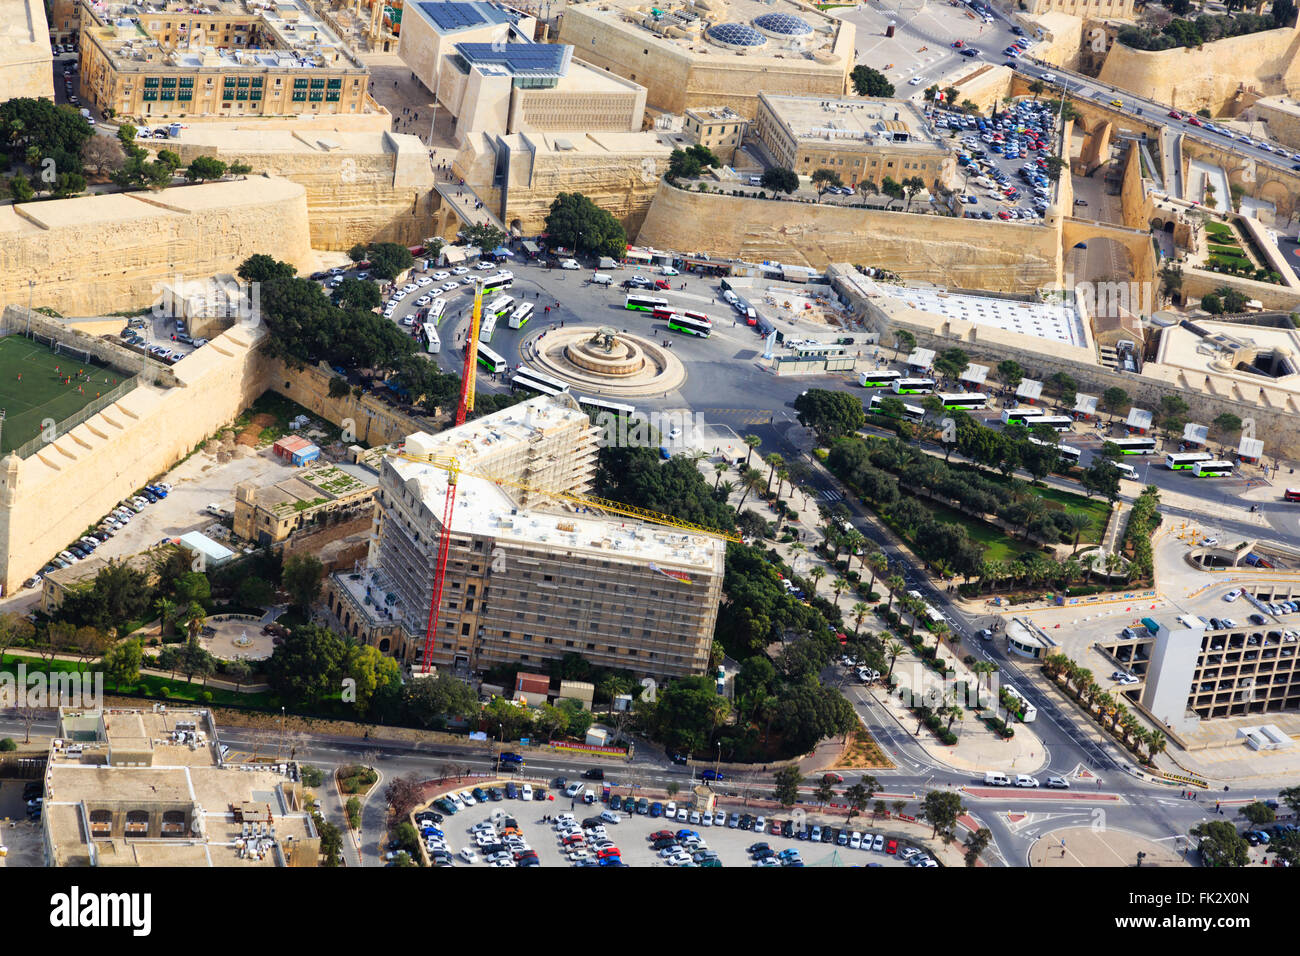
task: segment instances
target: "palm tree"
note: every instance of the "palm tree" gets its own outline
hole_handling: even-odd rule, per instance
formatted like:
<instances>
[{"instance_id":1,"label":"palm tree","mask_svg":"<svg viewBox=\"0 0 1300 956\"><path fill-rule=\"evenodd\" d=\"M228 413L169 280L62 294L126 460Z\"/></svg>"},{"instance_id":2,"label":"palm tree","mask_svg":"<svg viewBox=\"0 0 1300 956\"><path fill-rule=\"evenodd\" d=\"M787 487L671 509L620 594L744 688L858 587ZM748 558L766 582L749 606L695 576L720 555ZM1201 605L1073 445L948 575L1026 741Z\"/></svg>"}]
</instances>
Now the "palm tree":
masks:
<instances>
[{"instance_id":1,"label":"palm tree","mask_svg":"<svg viewBox=\"0 0 1300 956\"><path fill-rule=\"evenodd\" d=\"M744 489L744 492L737 506L738 511L750 493L758 491L763 485L763 477L760 470L746 466L741 473L741 484Z\"/></svg>"},{"instance_id":2,"label":"palm tree","mask_svg":"<svg viewBox=\"0 0 1300 956\"><path fill-rule=\"evenodd\" d=\"M724 460L715 464L715 470L716 474L715 483L715 490L716 490L723 474L727 472L729 466Z\"/></svg>"},{"instance_id":3,"label":"palm tree","mask_svg":"<svg viewBox=\"0 0 1300 956\"><path fill-rule=\"evenodd\" d=\"M748 467L750 462L750 458L754 450L760 446L762 442L761 437L751 434L744 436L743 441L748 447L746 462L746 467Z\"/></svg>"},{"instance_id":4,"label":"palm tree","mask_svg":"<svg viewBox=\"0 0 1300 956\"><path fill-rule=\"evenodd\" d=\"M895 597L905 585L905 580L899 575L893 575L885 582L890 591L890 595L889 602L887 606L887 612L891 610Z\"/></svg>"},{"instance_id":5,"label":"palm tree","mask_svg":"<svg viewBox=\"0 0 1300 956\"><path fill-rule=\"evenodd\" d=\"M950 703L946 709L945 715L948 719L947 729L951 732L951 727L954 721L960 720L964 719L964 711L957 703Z\"/></svg>"},{"instance_id":6,"label":"palm tree","mask_svg":"<svg viewBox=\"0 0 1300 956\"><path fill-rule=\"evenodd\" d=\"M813 593L816 594L817 588L821 579L822 579L828 574L824 567L817 565L810 570L807 576L813 581Z\"/></svg>"},{"instance_id":7,"label":"palm tree","mask_svg":"<svg viewBox=\"0 0 1300 956\"><path fill-rule=\"evenodd\" d=\"M936 653L938 652L945 634L950 633L950 627L946 622L940 621L933 624L933 631L936 637Z\"/></svg>"},{"instance_id":8,"label":"palm tree","mask_svg":"<svg viewBox=\"0 0 1300 956\"><path fill-rule=\"evenodd\" d=\"M155 601L154 606L160 617L160 627L159 636L162 637L166 627L170 621L171 615L174 613L176 606L172 601L162 596Z\"/></svg>"},{"instance_id":9,"label":"palm tree","mask_svg":"<svg viewBox=\"0 0 1300 956\"><path fill-rule=\"evenodd\" d=\"M885 676L887 684L894 668L897 657L905 650L904 645L895 640L892 640L886 645L885 650L890 662L889 669Z\"/></svg>"},{"instance_id":10,"label":"palm tree","mask_svg":"<svg viewBox=\"0 0 1300 956\"><path fill-rule=\"evenodd\" d=\"M1152 729L1148 735L1148 747L1149 759L1153 759L1158 754L1164 751L1167 745L1167 737L1158 729Z\"/></svg>"},{"instance_id":11,"label":"palm tree","mask_svg":"<svg viewBox=\"0 0 1300 956\"><path fill-rule=\"evenodd\" d=\"M777 468L784 464L784 457L778 453L774 452L765 457L764 460L769 466L769 472L767 478L766 492L770 492L770 483L775 474Z\"/></svg>"},{"instance_id":12,"label":"palm tree","mask_svg":"<svg viewBox=\"0 0 1300 956\"><path fill-rule=\"evenodd\" d=\"M1085 512L1074 510L1067 510L1057 520L1058 525L1063 525L1073 537L1073 546L1072 555L1077 552L1081 535L1092 526L1092 518Z\"/></svg>"},{"instance_id":13,"label":"palm tree","mask_svg":"<svg viewBox=\"0 0 1300 956\"><path fill-rule=\"evenodd\" d=\"M881 552L877 551L864 558L864 563L871 569L871 580L868 587L869 591L874 591L874 584L877 576L885 574L888 569L888 558Z\"/></svg>"},{"instance_id":14,"label":"palm tree","mask_svg":"<svg viewBox=\"0 0 1300 956\"><path fill-rule=\"evenodd\" d=\"M849 587L849 583L847 579L841 576L837 576L833 579L832 586L835 602L837 603L842 592Z\"/></svg>"},{"instance_id":15,"label":"palm tree","mask_svg":"<svg viewBox=\"0 0 1300 956\"><path fill-rule=\"evenodd\" d=\"M861 631L862 622L870 610L869 606L865 603L860 601L854 604L850 612L854 615L855 627L855 634Z\"/></svg>"}]
</instances>

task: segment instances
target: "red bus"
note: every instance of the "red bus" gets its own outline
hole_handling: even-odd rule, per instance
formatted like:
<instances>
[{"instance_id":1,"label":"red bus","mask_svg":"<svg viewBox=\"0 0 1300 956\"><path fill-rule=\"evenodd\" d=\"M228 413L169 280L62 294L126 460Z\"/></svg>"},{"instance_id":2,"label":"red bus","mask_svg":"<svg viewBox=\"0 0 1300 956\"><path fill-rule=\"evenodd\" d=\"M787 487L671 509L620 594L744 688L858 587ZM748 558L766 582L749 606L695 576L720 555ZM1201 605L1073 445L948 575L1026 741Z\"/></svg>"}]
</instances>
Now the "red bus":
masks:
<instances>
[{"instance_id":1,"label":"red bus","mask_svg":"<svg viewBox=\"0 0 1300 956\"><path fill-rule=\"evenodd\" d=\"M1287 488L1284 493L1284 500L1290 502L1300 501L1300 488Z\"/></svg>"}]
</instances>

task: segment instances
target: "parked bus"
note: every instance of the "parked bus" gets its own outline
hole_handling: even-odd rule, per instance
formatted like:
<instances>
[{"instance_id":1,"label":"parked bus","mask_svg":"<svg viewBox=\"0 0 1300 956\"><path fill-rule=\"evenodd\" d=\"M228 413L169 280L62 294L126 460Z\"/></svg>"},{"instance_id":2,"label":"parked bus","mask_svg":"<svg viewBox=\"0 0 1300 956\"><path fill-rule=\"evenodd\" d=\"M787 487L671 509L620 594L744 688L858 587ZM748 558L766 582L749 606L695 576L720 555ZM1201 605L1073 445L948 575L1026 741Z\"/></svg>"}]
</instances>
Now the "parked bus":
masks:
<instances>
[{"instance_id":1,"label":"parked bus","mask_svg":"<svg viewBox=\"0 0 1300 956\"><path fill-rule=\"evenodd\" d=\"M885 388L892 387L893 383L903 377L902 373L888 368L860 373L860 386L867 388Z\"/></svg>"},{"instance_id":2,"label":"parked bus","mask_svg":"<svg viewBox=\"0 0 1300 956\"><path fill-rule=\"evenodd\" d=\"M1125 455L1142 455L1154 453L1156 443L1153 438L1103 438L1103 444L1114 444Z\"/></svg>"},{"instance_id":3,"label":"parked bus","mask_svg":"<svg viewBox=\"0 0 1300 956\"><path fill-rule=\"evenodd\" d=\"M1300 488L1286 488L1284 494L1284 501L1293 502L1300 502Z\"/></svg>"},{"instance_id":4,"label":"parked bus","mask_svg":"<svg viewBox=\"0 0 1300 956\"><path fill-rule=\"evenodd\" d=\"M635 414L635 407L627 404L588 396L578 396L578 400L581 405L593 410L613 412L618 417L630 417Z\"/></svg>"},{"instance_id":5,"label":"parked bus","mask_svg":"<svg viewBox=\"0 0 1300 956\"><path fill-rule=\"evenodd\" d=\"M904 404L904 416L910 420L919 422L923 420L925 416L924 410L918 406L908 405ZM872 397L868 411L875 414L883 415L882 407L884 400L881 396L877 395Z\"/></svg>"},{"instance_id":6,"label":"parked bus","mask_svg":"<svg viewBox=\"0 0 1300 956\"><path fill-rule=\"evenodd\" d=\"M682 332L704 338L710 337L712 327L712 321L708 316L695 312L684 311L672 314L667 320L668 328L673 331Z\"/></svg>"},{"instance_id":7,"label":"parked bus","mask_svg":"<svg viewBox=\"0 0 1300 956\"><path fill-rule=\"evenodd\" d=\"M964 410L983 409L987 407L988 397L981 393L943 393L938 395L945 409L960 409Z\"/></svg>"},{"instance_id":8,"label":"parked bus","mask_svg":"<svg viewBox=\"0 0 1300 956\"><path fill-rule=\"evenodd\" d=\"M568 384L547 374L520 366L511 377L511 385L515 388L523 388L549 395L555 395L567 392L569 388Z\"/></svg>"},{"instance_id":9,"label":"parked bus","mask_svg":"<svg viewBox=\"0 0 1300 956\"><path fill-rule=\"evenodd\" d=\"M482 319L479 332L479 343L490 343L494 334L497 320L497 316L493 314L485 314Z\"/></svg>"},{"instance_id":10,"label":"parked bus","mask_svg":"<svg viewBox=\"0 0 1300 956\"><path fill-rule=\"evenodd\" d=\"M430 322L426 322L423 326L423 336L426 342L427 352L436 354L441 350L441 342L435 325Z\"/></svg>"},{"instance_id":11,"label":"parked bus","mask_svg":"<svg viewBox=\"0 0 1300 956\"><path fill-rule=\"evenodd\" d=\"M511 313L508 320L508 326L512 329L520 329L530 320L534 310L533 303L523 302L518 305Z\"/></svg>"},{"instance_id":12,"label":"parked bus","mask_svg":"<svg viewBox=\"0 0 1300 956\"><path fill-rule=\"evenodd\" d=\"M438 326L445 314L447 306L447 301L443 298L434 298L427 308L426 322Z\"/></svg>"},{"instance_id":13,"label":"parked bus","mask_svg":"<svg viewBox=\"0 0 1300 956\"><path fill-rule=\"evenodd\" d=\"M893 382L892 387L893 392L897 394L929 394L933 392L935 385L934 379L919 379L901 378Z\"/></svg>"},{"instance_id":14,"label":"parked bus","mask_svg":"<svg viewBox=\"0 0 1300 956\"><path fill-rule=\"evenodd\" d=\"M1026 426L1032 428L1042 425L1046 425L1058 432L1062 432L1069 431L1073 423L1073 418L1066 416L1057 416L1042 415L1029 419L1025 422Z\"/></svg>"},{"instance_id":15,"label":"parked bus","mask_svg":"<svg viewBox=\"0 0 1300 956\"><path fill-rule=\"evenodd\" d=\"M477 363L494 374L504 372L507 368L507 363L504 358L483 344L479 344L477 348Z\"/></svg>"},{"instance_id":16,"label":"parked bus","mask_svg":"<svg viewBox=\"0 0 1300 956\"><path fill-rule=\"evenodd\" d=\"M1196 462L1193 466L1193 474L1197 477L1218 477L1231 476L1236 468L1232 462L1220 460Z\"/></svg>"},{"instance_id":17,"label":"parked bus","mask_svg":"<svg viewBox=\"0 0 1300 956\"><path fill-rule=\"evenodd\" d=\"M1166 465L1171 470L1191 470L1196 463L1214 461L1213 455L1206 452L1198 452L1194 453L1171 453L1166 455Z\"/></svg>"},{"instance_id":18,"label":"parked bus","mask_svg":"<svg viewBox=\"0 0 1300 956\"><path fill-rule=\"evenodd\" d=\"M1001 420L1003 424L1023 424L1030 427L1037 422L1032 420L1048 417L1040 409L1022 406L1014 408L1004 409L1001 414Z\"/></svg>"},{"instance_id":19,"label":"parked bus","mask_svg":"<svg viewBox=\"0 0 1300 956\"><path fill-rule=\"evenodd\" d=\"M511 296L505 295L500 295L493 299L483 307L482 315L485 317L491 316L496 318L500 318L512 308L515 300Z\"/></svg>"},{"instance_id":20,"label":"parked bus","mask_svg":"<svg viewBox=\"0 0 1300 956\"><path fill-rule=\"evenodd\" d=\"M625 302L625 309L649 312L653 312L657 309L667 308L668 304L667 299L637 293L627 294Z\"/></svg>"},{"instance_id":21,"label":"parked bus","mask_svg":"<svg viewBox=\"0 0 1300 956\"><path fill-rule=\"evenodd\" d=\"M483 289L483 295L486 296L511 288L513 284L514 278L513 273L503 270L488 277L484 280Z\"/></svg>"},{"instance_id":22,"label":"parked bus","mask_svg":"<svg viewBox=\"0 0 1300 956\"><path fill-rule=\"evenodd\" d=\"M1122 477L1132 480L1138 480L1138 475L1136 469L1131 465L1125 462L1119 461L1113 463L1120 472Z\"/></svg>"},{"instance_id":23,"label":"parked bus","mask_svg":"<svg viewBox=\"0 0 1300 956\"><path fill-rule=\"evenodd\" d=\"M1068 445L1054 444L1058 457L1058 463L1072 465L1077 465L1080 461L1082 453L1080 449ZM1038 445L1044 445L1053 444L1048 442L1043 441L1031 435L1028 438L1029 442Z\"/></svg>"}]
</instances>

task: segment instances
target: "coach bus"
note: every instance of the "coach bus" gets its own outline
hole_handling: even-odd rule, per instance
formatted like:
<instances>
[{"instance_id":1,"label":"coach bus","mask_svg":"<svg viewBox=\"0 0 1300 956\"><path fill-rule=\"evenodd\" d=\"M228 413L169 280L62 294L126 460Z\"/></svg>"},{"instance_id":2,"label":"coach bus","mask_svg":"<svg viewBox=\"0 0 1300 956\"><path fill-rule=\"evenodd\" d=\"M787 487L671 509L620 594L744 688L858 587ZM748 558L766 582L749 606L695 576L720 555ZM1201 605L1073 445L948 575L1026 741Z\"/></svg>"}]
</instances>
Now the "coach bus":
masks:
<instances>
[{"instance_id":1,"label":"coach bus","mask_svg":"<svg viewBox=\"0 0 1300 956\"><path fill-rule=\"evenodd\" d=\"M1154 452L1156 444L1154 438L1139 437L1137 438L1120 438L1116 439L1104 438L1102 444L1113 444L1125 455L1146 455Z\"/></svg>"},{"instance_id":2,"label":"coach bus","mask_svg":"<svg viewBox=\"0 0 1300 956\"><path fill-rule=\"evenodd\" d=\"M480 343L477 349L477 363L494 374L504 372L507 368L507 361L497 353Z\"/></svg>"},{"instance_id":3,"label":"coach bus","mask_svg":"<svg viewBox=\"0 0 1300 956\"><path fill-rule=\"evenodd\" d=\"M1217 477L1232 476L1235 467L1232 462L1220 460L1212 460L1194 463L1192 470L1195 477Z\"/></svg>"},{"instance_id":4,"label":"coach bus","mask_svg":"<svg viewBox=\"0 0 1300 956\"><path fill-rule=\"evenodd\" d=\"M892 387L893 383L903 377L902 373L888 368L860 373L860 385L865 388L885 388Z\"/></svg>"},{"instance_id":5,"label":"coach bus","mask_svg":"<svg viewBox=\"0 0 1300 956\"><path fill-rule=\"evenodd\" d=\"M1195 464L1199 462L1208 462L1214 460L1213 455L1205 452L1197 452L1193 453L1171 453L1166 455L1166 466L1171 470L1192 470Z\"/></svg>"},{"instance_id":6,"label":"coach bus","mask_svg":"<svg viewBox=\"0 0 1300 956\"><path fill-rule=\"evenodd\" d=\"M988 397L981 393L941 393L939 397L945 409L960 409L964 410L983 409L987 407Z\"/></svg>"},{"instance_id":7,"label":"coach bus","mask_svg":"<svg viewBox=\"0 0 1300 956\"><path fill-rule=\"evenodd\" d=\"M510 329L520 329L530 320L534 310L533 303L521 302L511 313L507 322Z\"/></svg>"},{"instance_id":8,"label":"coach bus","mask_svg":"<svg viewBox=\"0 0 1300 956\"><path fill-rule=\"evenodd\" d=\"M549 395L557 395L568 391L568 384L547 374L520 366L511 377L511 385L515 388L523 388Z\"/></svg>"},{"instance_id":9,"label":"coach bus","mask_svg":"<svg viewBox=\"0 0 1300 956\"><path fill-rule=\"evenodd\" d=\"M483 296L493 294L512 287L514 279L513 273L506 271L500 271L485 279L483 285Z\"/></svg>"},{"instance_id":10,"label":"coach bus","mask_svg":"<svg viewBox=\"0 0 1300 956\"><path fill-rule=\"evenodd\" d=\"M1030 428L1040 419L1047 417L1039 408L1021 407L1003 409L1001 416L1002 424L1022 424Z\"/></svg>"},{"instance_id":11,"label":"coach bus","mask_svg":"<svg viewBox=\"0 0 1300 956\"><path fill-rule=\"evenodd\" d=\"M703 338L709 337L712 329L712 320L706 315L696 312L685 311L674 313L667 318L668 328L673 331L683 332Z\"/></svg>"},{"instance_id":12,"label":"coach bus","mask_svg":"<svg viewBox=\"0 0 1300 956\"><path fill-rule=\"evenodd\" d=\"M897 394L929 394L933 392L935 385L935 380L919 378L915 379L909 378L901 378L893 382L892 387L893 392Z\"/></svg>"},{"instance_id":13,"label":"coach bus","mask_svg":"<svg viewBox=\"0 0 1300 956\"><path fill-rule=\"evenodd\" d=\"M635 407L627 404L588 396L578 396L578 400L581 405L594 410L611 412L621 418L629 418L635 414Z\"/></svg>"},{"instance_id":14,"label":"coach bus","mask_svg":"<svg viewBox=\"0 0 1300 956\"><path fill-rule=\"evenodd\" d=\"M922 421L925 417L925 413L923 409L917 406L909 405L904 404L904 417L910 420L918 422ZM886 414L882 409L884 399L880 396L873 396L868 411L874 414L882 415Z\"/></svg>"},{"instance_id":15,"label":"coach bus","mask_svg":"<svg viewBox=\"0 0 1300 956\"><path fill-rule=\"evenodd\" d=\"M653 312L657 309L664 309L668 307L667 299L637 293L627 294L625 302L625 309L638 311Z\"/></svg>"}]
</instances>

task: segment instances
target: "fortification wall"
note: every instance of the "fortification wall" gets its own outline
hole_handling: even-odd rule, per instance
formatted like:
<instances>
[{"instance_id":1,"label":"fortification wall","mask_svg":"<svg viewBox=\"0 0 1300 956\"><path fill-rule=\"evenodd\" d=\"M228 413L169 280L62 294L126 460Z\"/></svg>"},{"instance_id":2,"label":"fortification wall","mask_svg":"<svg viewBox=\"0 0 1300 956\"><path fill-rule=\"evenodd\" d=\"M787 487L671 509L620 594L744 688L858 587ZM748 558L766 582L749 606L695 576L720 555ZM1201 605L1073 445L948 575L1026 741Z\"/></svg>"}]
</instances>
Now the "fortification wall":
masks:
<instances>
[{"instance_id":1,"label":"fortification wall","mask_svg":"<svg viewBox=\"0 0 1300 956\"><path fill-rule=\"evenodd\" d=\"M0 583L6 594L45 564L58 549L84 532L129 493L164 472L222 426L231 421L265 389L270 367L257 349L265 333L258 327L239 324L174 366L175 388L143 383L119 400L25 459L9 455L0 464ZM25 308L10 306L3 321L15 327L27 319Z\"/></svg>"},{"instance_id":2,"label":"fortification wall","mask_svg":"<svg viewBox=\"0 0 1300 956\"><path fill-rule=\"evenodd\" d=\"M329 381L336 376L326 370L310 367L294 368L277 361L270 363L266 387L305 407L310 411L343 428L351 427L353 435L344 442L356 442L373 446L399 441L415 431L436 432L441 427L430 419L412 416L390 407L365 393L359 398L350 392L346 396L332 397L328 395Z\"/></svg>"},{"instance_id":3,"label":"fortification wall","mask_svg":"<svg viewBox=\"0 0 1300 956\"><path fill-rule=\"evenodd\" d=\"M1289 94L1300 90L1300 62L1296 59L1300 48L1300 29L1292 27L1218 40L1198 48L1177 48L1160 51L1135 50L1116 42L1109 49L1098 78L1101 83L1164 103L1174 108L1190 112L1205 108L1215 115L1229 110L1240 87L1266 94Z\"/></svg>"},{"instance_id":4,"label":"fortification wall","mask_svg":"<svg viewBox=\"0 0 1300 956\"><path fill-rule=\"evenodd\" d=\"M0 207L0 306L11 304L49 306L65 314L96 315L116 310L145 307L156 301L159 283L181 276L202 277L233 272L240 262L256 252L270 253L307 271L312 264L305 188L285 179L253 177L244 180L174 188L155 192L114 194Z\"/></svg>"},{"instance_id":5,"label":"fortification wall","mask_svg":"<svg viewBox=\"0 0 1300 956\"><path fill-rule=\"evenodd\" d=\"M910 278L928 280L948 286L1026 292L1060 281L1060 248L1059 227L966 219L693 193L661 184L636 241L664 248L705 250L714 255L754 261L772 260L821 268L832 262L850 262L883 267Z\"/></svg>"}]
</instances>

